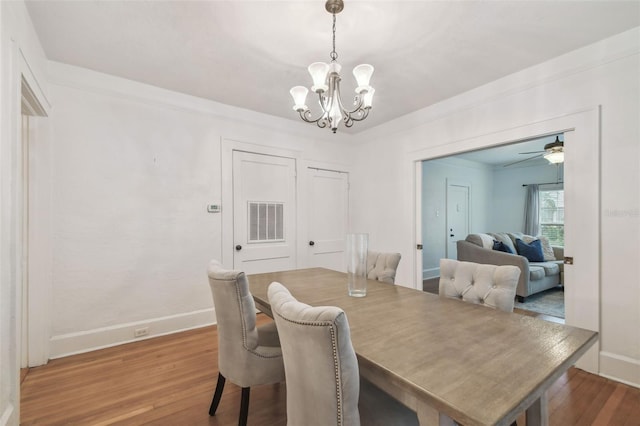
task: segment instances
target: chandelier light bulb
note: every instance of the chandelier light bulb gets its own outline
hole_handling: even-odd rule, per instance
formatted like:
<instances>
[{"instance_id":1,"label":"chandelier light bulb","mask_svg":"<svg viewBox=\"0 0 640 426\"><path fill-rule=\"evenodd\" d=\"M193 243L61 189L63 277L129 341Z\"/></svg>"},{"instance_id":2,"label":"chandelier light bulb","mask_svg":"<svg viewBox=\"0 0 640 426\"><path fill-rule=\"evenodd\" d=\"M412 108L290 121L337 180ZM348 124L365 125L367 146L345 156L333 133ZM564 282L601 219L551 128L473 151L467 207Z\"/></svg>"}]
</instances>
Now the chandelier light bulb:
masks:
<instances>
[{"instance_id":1,"label":"chandelier light bulb","mask_svg":"<svg viewBox=\"0 0 640 426\"><path fill-rule=\"evenodd\" d=\"M375 90L374 88L370 87L370 89L364 94L363 105L364 108L371 108L372 106L372 101Z\"/></svg>"},{"instance_id":2,"label":"chandelier light bulb","mask_svg":"<svg viewBox=\"0 0 640 426\"><path fill-rule=\"evenodd\" d=\"M360 93L364 90L369 90L370 86L369 85L371 77L374 71L374 67L368 64L362 64L357 66L353 70L353 74L356 79L358 86L355 93Z\"/></svg>"},{"instance_id":3,"label":"chandelier light bulb","mask_svg":"<svg viewBox=\"0 0 640 426\"><path fill-rule=\"evenodd\" d=\"M294 101L294 105L293 109L296 111L303 111L308 109L306 105L306 98L308 93L308 89L303 86L295 86L289 91Z\"/></svg>"},{"instance_id":4,"label":"chandelier light bulb","mask_svg":"<svg viewBox=\"0 0 640 426\"><path fill-rule=\"evenodd\" d=\"M328 64L321 62L316 62L309 65L308 70L313 80L312 91L318 93L325 92L328 88L326 81L327 75L329 71L330 67Z\"/></svg>"}]
</instances>

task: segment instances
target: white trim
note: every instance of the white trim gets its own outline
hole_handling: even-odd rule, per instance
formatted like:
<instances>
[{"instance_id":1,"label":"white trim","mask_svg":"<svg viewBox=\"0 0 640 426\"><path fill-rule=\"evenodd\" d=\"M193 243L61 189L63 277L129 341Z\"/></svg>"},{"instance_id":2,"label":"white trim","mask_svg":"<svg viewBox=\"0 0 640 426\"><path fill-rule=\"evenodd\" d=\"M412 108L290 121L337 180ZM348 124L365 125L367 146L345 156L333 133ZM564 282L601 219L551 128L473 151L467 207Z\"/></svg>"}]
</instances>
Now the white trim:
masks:
<instances>
[{"instance_id":1,"label":"white trim","mask_svg":"<svg viewBox=\"0 0 640 426\"><path fill-rule=\"evenodd\" d=\"M355 134L358 143L365 143L371 138L391 137L397 140L414 131L425 123L437 121L458 113L462 110L467 110L518 94L539 86L564 79L637 54L637 41L640 37L640 27L636 27L624 32L572 51L544 62L506 76L460 94L446 99L436 104L403 116L391 121Z\"/></svg>"},{"instance_id":2,"label":"white trim","mask_svg":"<svg viewBox=\"0 0 640 426\"><path fill-rule=\"evenodd\" d=\"M117 325L79 332L72 333L55 336L51 338L51 359L58 358L142 340L216 324L214 307L196 311ZM134 338L134 330L142 327L149 327L149 334L142 338Z\"/></svg>"},{"instance_id":3,"label":"white trim","mask_svg":"<svg viewBox=\"0 0 640 426\"><path fill-rule=\"evenodd\" d=\"M21 79L22 83L27 86L28 91L25 95L27 96L29 104L33 109L31 115L44 116L48 116L51 108L51 103L42 88L26 58L26 57L20 48L19 52Z\"/></svg>"},{"instance_id":4,"label":"white trim","mask_svg":"<svg viewBox=\"0 0 640 426\"><path fill-rule=\"evenodd\" d=\"M566 113L556 117L552 117L459 140L449 141L437 141L432 147L420 149L408 153L407 159L414 163L426 160L478 149L502 145L522 140L564 132L565 140L577 138L576 132L580 134L581 146L599 154L600 138L600 106L594 106ZM579 297L571 292L576 290L569 287L565 289L565 305L567 314L566 318L567 324L599 332L601 328L600 307L601 259L600 192L600 165L591 169L595 172L591 175L596 183L590 186L595 189L590 193L596 206L589 214L596 218L598 224L591 243L583 245L581 249L591 248L593 252L589 252L589 257L597 259L590 267L596 268L595 278L581 284ZM599 374L599 358L600 340L597 341L577 363L578 367L595 374ZM413 224L414 234L418 226L416 217ZM415 203L421 202L418 198Z\"/></svg>"},{"instance_id":5,"label":"white trim","mask_svg":"<svg viewBox=\"0 0 640 426\"><path fill-rule=\"evenodd\" d=\"M9 403L5 408L5 409L0 418L0 425L4 426L5 425L9 424L11 418L14 413L15 409L13 404Z\"/></svg>"},{"instance_id":6,"label":"white trim","mask_svg":"<svg viewBox=\"0 0 640 426\"><path fill-rule=\"evenodd\" d=\"M41 246L49 247L51 226L43 226L42 215L36 212L50 210L50 202L41 205L42 199L50 194L50 188L39 188L35 185L46 185L52 180L50 175L46 176L40 169L42 162L36 163L34 151L38 151L38 156L46 156L46 161L50 161L51 156L44 153L51 147L45 135L35 127L39 124L38 120L46 118L51 107L50 103L34 74L23 52L19 49L21 111L26 108L28 118L26 131L20 132L20 155L27 157L22 159L22 170L19 184L23 199L21 219L24 224L22 256L24 264L24 276L21 282L22 294L20 327L27 326L21 333L21 367L30 367L46 364L49 356L49 345L51 318L51 257L37 248ZM51 173L51 169L45 167L45 172Z\"/></svg>"},{"instance_id":7,"label":"white trim","mask_svg":"<svg viewBox=\"0 0 640 426\"><path fill-rule=\"evenodd\" d=\"M411 258L415 278L413 284L413 288L423 291L423 282L425 278L423 268L425 251L423 237L422 217L423 213L422 208L422 196L423 170L421 162L414 162L412 181L413 187L413 222L415 228L413 234L413 245L410 253L414 254ZM422 245L422 249L418 250L418 245Z\"/></svg>"},{"instance_id":8,"label":"white trim","mask_svg":"<svg viewBox=\"0 0 640 426\"><path fill-rule=\"evenodd\" d=\"M337 136L329 131L314 132L315 128L300 120L296 114L292 114L291 119L275 116L225 104L207 99L174 91L151 85L83 68L54 61L48 61L49 69L49 84L56 85L97 95L110 97L120 100L124 99L148 105L206 114L232 122L254 126L259 126L261 130L267 129L277 133L284 132L306 138L312 137L316 140L321 140L334 143L347 140L351 135L345 134Z\"/></svg>"},{"instance_id":9,"label":"white trim","mask_svg":"<svg viewBox=\"0 0 640 426\"><path fill-rule=\"evenodd\" d=\"M640 360L603 351L600 354L600 375L628 385L640 388Z\"/></svg>"},{"instance_id":10,"label":"white trim","mask_svg":"<svg viewBox=\"0 0 640 426\"><path fill-rule=\"evenodd\" d=\"M428 279L438 278L440 275L440 269L439 267L435 267L433 268L428 268L423 270L422 275L422 280L430 280Z\"/></svg>"}]
</instances>

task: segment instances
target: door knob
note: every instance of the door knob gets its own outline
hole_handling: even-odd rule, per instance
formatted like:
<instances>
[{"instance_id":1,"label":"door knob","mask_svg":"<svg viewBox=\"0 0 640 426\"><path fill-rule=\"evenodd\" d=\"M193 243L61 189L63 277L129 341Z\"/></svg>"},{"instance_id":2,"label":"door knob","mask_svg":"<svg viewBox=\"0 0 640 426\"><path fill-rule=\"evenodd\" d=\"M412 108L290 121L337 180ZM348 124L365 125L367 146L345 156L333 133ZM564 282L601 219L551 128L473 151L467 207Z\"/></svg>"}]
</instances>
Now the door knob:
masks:
<instances>
[{"instance_id":1,"label":"door knob","mask_svg":"<svg viewBox=\"0 0 640 426\"><path fill-rule=\"evenodd\" d=\"M450 237L454 237L455 235L454 234L450 234Z\"/></svg>"},{"instance_id":2,"label":"door knob","mask_svg":"<svg viewBox=\"0 0 640 426\"><path fill-rule=\"evenodd\" d=\"M315 242L313 241L309 241L309 246L314 246L315 244Z\"/></svg>"},{"instance_id":3,"label":"door knob","mask_svg":"<svg viewBox=\"0 0 640 426\"><path fill-rule=\"evenodd\" d=\"M242 246L240 245L236 245L235 247L236 251L240 251L242 248Z\"/></svg>"}]
</instances>

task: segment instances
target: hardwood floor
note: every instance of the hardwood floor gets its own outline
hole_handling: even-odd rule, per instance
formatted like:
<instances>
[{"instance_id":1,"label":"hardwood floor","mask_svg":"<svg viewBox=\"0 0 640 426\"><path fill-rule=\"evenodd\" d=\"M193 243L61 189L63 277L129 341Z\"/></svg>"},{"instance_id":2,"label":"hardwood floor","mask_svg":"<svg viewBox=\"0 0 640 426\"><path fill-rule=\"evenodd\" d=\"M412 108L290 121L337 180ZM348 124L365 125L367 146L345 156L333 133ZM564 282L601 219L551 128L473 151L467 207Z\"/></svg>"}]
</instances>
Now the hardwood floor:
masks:
<instances>
[{"instance_id":1,"label":"hardwood floor","mask_svg":"<svg viewBox=\"0 0 640 426\"><path fill-rule=\"evenodd\" d=\"M209 417L208 410L217 378L217 336L215 326L199 329L50 361L48 365L25 370L21 388L21 425L53 425L70 424L93 425L139 425L144 424L167 425L236 425L238 420L240 389L228 381L216 417ZM640 390L572 368L554 384L549 392L550 426L591 425L640 426ZM249 415L249 425L286 425L286 387L280 384L252 388ZM258 315L260 324L271 320L265 316ZM524 416L519 416L518 425L525 425Z\"/></svg>"}]
</instances>

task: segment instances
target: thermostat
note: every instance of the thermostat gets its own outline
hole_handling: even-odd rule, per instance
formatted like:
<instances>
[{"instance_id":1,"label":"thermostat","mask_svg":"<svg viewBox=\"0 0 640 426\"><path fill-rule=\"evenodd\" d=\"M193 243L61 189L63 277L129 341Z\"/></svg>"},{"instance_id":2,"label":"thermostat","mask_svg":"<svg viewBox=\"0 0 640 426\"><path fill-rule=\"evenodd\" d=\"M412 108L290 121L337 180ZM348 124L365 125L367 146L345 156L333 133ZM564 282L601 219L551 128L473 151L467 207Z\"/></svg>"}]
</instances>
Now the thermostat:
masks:
<instances>
[{"instance_id":1,"label":"thermostat","mask_svg":"<svg viewBox=\"0 0 640 426\"><path fill-rule=\"evenodd\" d=\"M221 205L219 204L207 204L207 212L212 213L217 213L221 212Z\"/></svg>"}]
</instances>

